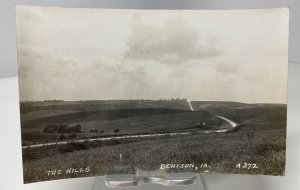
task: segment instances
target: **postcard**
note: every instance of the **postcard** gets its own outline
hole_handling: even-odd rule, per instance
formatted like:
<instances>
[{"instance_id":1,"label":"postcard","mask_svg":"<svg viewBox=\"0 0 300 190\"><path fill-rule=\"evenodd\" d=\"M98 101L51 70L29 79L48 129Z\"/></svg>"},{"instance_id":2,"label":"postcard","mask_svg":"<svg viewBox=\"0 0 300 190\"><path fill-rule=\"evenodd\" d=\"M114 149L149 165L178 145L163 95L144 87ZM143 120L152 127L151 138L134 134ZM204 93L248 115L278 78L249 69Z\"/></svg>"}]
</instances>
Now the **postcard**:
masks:
<instances>
[{"instance_id":1,"label":"postcard","mask_svg":"<svg viewBox=\"0 0 300 190\"><path fill-rule=\"evenodd\" d=\"M114 174L134 174L141 171L159 173L182 172L229 174L284 175L285 171L287 115L288 44L289 14L288 8L237 10L153 10L43 7L18 5L16 9L17 42L22 148L24 183L29 183L52 180Z\"/></svg>"}]
</instances>

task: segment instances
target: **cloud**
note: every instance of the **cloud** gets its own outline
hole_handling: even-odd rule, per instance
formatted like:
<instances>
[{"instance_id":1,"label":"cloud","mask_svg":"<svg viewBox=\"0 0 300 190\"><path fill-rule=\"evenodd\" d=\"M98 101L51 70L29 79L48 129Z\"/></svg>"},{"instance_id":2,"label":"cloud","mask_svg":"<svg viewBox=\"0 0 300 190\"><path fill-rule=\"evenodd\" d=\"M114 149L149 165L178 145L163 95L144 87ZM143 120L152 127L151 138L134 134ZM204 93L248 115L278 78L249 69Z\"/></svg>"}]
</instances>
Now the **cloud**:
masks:
<instances>
[{"instance_id":1,"label":"cloud","mask_svg":"<svg viewBox=\"0 0 300 190\"><path fill-rule=\"evenodd\" d=\"M132 16L131 25L131 29L128 40L127 39L128 50L126 54L126 58L146 60L153 60L165 64L181 64L193 59L205 59L219 56L220 52L216 46L212 41L205 39L204 36L200 36L200 32L192 27L184 20L178 17L166 20L160 25L156 25L144 23L140 15L136 14Z\"/></svg>"},{"instance_id":2,"label":"cloud","mask_svg":"<svg viewBox=\"0 0 300 190\"><path fill-rule=\"evenodd\" d=\"M17 34L20 95L20 100L38 100L49 99L82 100L98 99L102 100L119 99L131 99L188 98L192 100L216 100L250 102L286 102L287 60L287 23L288 14L279 12L275 15L259 14L255 11L231 11L187 11L101 10L53 8L39 7L25 7L17 10Z\"/></svg>"}]
</instances>

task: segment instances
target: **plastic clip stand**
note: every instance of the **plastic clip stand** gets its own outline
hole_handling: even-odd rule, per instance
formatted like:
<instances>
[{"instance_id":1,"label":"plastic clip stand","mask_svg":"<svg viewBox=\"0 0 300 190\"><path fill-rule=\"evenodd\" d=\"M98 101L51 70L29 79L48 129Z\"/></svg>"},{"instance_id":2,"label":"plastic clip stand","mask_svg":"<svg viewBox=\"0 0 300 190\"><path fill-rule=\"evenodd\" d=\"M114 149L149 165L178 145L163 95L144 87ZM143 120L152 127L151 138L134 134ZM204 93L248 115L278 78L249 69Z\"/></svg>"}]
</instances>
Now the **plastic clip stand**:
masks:
<instances>
[{"instance_id":1,"label":"plastic clip stand","mask_svg":"<svg viewBox=\"0 0 300 190\"><path fill-rule=\"evenodd\" d=\"M143 189L144 190L148 189L173 190L179 189L182 190L207 190L202 174L190 173L166 173L157 175L155 172L151 175L146 175L149 173L138 172L135 174L129 174L107 175L104 177L96 177L92 190L97 190L112 189L110 188L117 189L122 189L126 188L128 190L134 189L135 190Z\"/></svg>"}]
</instances>

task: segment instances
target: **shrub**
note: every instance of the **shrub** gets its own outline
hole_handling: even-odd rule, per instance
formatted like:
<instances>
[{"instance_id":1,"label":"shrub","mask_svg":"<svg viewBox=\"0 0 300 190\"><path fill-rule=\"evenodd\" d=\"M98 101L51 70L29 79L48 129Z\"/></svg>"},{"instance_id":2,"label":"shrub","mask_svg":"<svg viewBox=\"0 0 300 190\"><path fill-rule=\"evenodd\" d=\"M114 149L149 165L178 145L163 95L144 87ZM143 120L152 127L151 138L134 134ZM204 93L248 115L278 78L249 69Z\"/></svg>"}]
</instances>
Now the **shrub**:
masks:
<instances>
[{"instance_id":1,"label":"shrub","mask_svg":"<svg viewBox=\"0 0 300 190\"><path fill-rule=\"evenodd\" d=\"M119 131L118 127L117 129L114 129L114 133L118 133Z\"/></svg>"},{"instance_id":2,"label":"shrub","mask_svg":"<svg viewBox=\"0 0 300 190\"><path fill-rule=\"evenodd\" d=\"M89 147L88 143L79 143L73 142L69 144L76 150L87 150Z\"/></svg>"},{"instance_id":3,"label":"shrub","mask_svg":"<svg viewBox=\"0 0 300 190\"><path fill-rule=\"evenodd\" d=\"M80 124L76 124L76 125L65 129L65 133L69 133L73 132L80 133L81 131L81 125Z\"/></svg>"},{"instance_id":4,"label":"shrub","mask_svg":"<svg viewBox=\"0 0 300 190\"><path fill-rule=\"evenodd\" d=\"M60 147L59 150L60 153L73 152L74 151L74 147L70 145L67 145Z\"/></svg>"},{"instance_id":5,"label":"shrub","mask_svg":"<svg viewBox=\"0 0 300 190\"><path fill-rule=\"evenodd\" d=\"M68 125L66 124L60 124L58 128L58 131L56 132L60 133L64 133L65 131L68 127Z\"/></svg>"},{"instance_id":6,"label":"shrub","mask_svg":"<svg viewBox=\"0 0 300 190\"><path fill-rule=\"evenodd\" d=\"M98 133L100 131L97 129L91 129L90 132L93 133Z\"/></svg>"},{"instance_id":7,"label":"shrub","mask_svg":"<svg viewBox=\"0 0 300 190\"><path fill-rule=\"evenodd\" d=\"M66 139L66 135L62 134L61 134L58 139L61 140L65 140Z\"/></svg>"},{"instance_id":8,"label":"shrub","mask_svg":"<svg viewBox=\"0 0 300 190\"><path fill-rule=\"evenodd\" d=\"M77 137L77 133L73 133L75 132L72 133L69 135L68 136L69 139L76 138Z\"/></svg>"},{"instance_id":9,"label":"shrub","mask_svg":"<svg viewBox=\"0 0 300 190\"><path fill-rule=\"evenodd\" d=\"M51 125L46 125L43 130L44 133L52 133L57 131L58 127L58 125L54 124L49 124Z\"/></svg>"}]
</instances>

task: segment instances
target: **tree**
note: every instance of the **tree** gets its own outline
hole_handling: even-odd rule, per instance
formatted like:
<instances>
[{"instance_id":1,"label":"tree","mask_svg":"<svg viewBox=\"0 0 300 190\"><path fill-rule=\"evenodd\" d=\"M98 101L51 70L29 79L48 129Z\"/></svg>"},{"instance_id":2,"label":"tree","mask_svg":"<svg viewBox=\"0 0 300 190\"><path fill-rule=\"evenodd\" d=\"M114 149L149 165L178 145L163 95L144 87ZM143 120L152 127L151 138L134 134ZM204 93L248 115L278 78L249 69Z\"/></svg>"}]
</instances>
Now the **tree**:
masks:
<instances>
[{"instance_id":1,"label":"tree","mask_svg":"<svg viewBox=\"0 0 300 190\"><path fill-rule=\"evenodd\" d=\"M59 140L65 140L66 138L67 137L63 134L62 134L59 136Z\"/></svg>"},{"instance_id":2,"label":"tree","mask_svg":"<svg viewBox=\"0 0 300 190\"><path fill-rule=\"evenodd\" d=\"M93 133L98 133L100 131L97 129L91 129L90 132Z\"/></svg>"},{"instance_id":3,"label":"tree","mask_svg":"<svg viewBox=\"0 0 300 190\"><path fill-rule=\"evenodd\" d=\"M70 133L74 132L79 133L81 132L81 125L80 124L76 124L76 125L65 129L64 132L66 133Z\"/></svg>"},{"instance_id":4,"label":"tree","mask_svg":"<svg viewBox=\"0 0 300 190\"><path fill-rule=\"evenodd\" d=\"M118 127L117 129L114 129L114 133L118 133L119 131Z\"/></svg>"},{"instance_id":5,"label":"tree","mask_svg":"<svg viewBox=\"0 0 300 190\"><path fill-rule=\"evenodd\" d=\"M68 136L69 139L76 138L77 137L77 133L73 132Z\"/></svg>"},{"instance_id":6,"label":"tree","mask_svg":"<svg viewBox=\"0 0 300 190\"><path fill-rule=\"evenodd\" d=\"M64 133L64 132L68 126L67 124L60 124L58 128L58 133Z\"/></svg>"}]
</instances>

